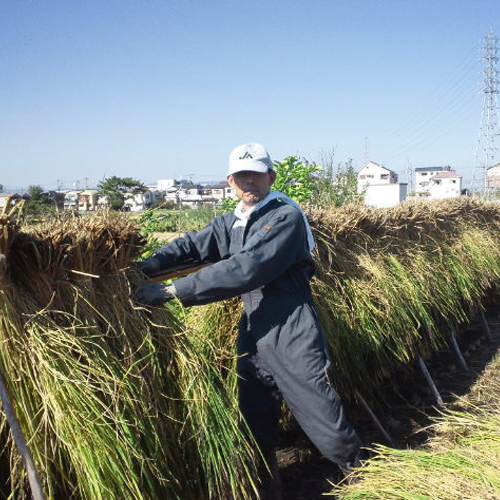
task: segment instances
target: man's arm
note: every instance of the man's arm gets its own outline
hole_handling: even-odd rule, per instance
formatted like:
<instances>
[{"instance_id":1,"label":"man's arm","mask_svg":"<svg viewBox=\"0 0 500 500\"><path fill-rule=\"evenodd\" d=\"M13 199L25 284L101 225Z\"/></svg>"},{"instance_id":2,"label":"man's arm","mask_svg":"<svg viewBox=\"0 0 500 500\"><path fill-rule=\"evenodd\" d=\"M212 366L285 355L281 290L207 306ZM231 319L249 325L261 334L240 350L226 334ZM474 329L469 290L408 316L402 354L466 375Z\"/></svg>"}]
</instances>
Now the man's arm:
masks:
<instances>
[{"instance_id":1,"label":"man's arm","mask_svg":"<svg viewBox=\"0 0 500 500\"><path fill-rule=\"evenodd\" d=\"M187 306L204 304L236 296L258 288L276 279L303 256L308 259L305 228L301 212L288 205L285 210L281 210L263 227L247 241L242 251L213 265L204 268L192 275L176 280L174 284L176 296Z\"/></svg>"},{"instance_id":2,"label":"man's arm","mask_svg":"<svg viewBox=\"0 0 500 500\"><path fill-rule=\"evenodd\" d=\"M179 264L192 261L193 265L197 262L216 262L228 255L229 251L229 237L223 217L218 217L213 220L202 230L198 232L188 232L182 237L176 239L157 250L152 256L138 264L139 269L149 276L153 275L161 271L165 271Z\"/></svg>"}]
</instances>

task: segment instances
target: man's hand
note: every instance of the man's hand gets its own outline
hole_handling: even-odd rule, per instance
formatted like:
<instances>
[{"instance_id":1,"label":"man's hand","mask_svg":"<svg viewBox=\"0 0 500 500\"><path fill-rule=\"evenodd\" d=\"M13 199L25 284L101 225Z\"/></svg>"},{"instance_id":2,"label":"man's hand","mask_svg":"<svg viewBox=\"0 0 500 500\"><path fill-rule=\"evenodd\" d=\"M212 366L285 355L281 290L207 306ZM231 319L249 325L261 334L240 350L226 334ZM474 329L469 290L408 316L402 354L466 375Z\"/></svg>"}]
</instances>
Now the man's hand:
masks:
<instances>
[{"instance_id":1,"label":"man's hand","mask_svg":"<svg viewBox=\"0 0 500 500\"><path fill-rule=\"evenodd\" d=\"M164 285L157 283L147 283L138 287L134 294L134 298L137 303L148 306L158 306L173 299L175 297L173 285Z\"/></svg>"},{"instance_id":2,"label":"man's hand","mask_svg":"<svg viewBox=\"0 0 500 500\"><path fill-rule=\"evenodd\" d=\"M153 256L141 261L133 262L133 266L140 271L146 275L149 276L156 273L160 271L161 265L159 260Z\"/></svg>"}]
</instances>

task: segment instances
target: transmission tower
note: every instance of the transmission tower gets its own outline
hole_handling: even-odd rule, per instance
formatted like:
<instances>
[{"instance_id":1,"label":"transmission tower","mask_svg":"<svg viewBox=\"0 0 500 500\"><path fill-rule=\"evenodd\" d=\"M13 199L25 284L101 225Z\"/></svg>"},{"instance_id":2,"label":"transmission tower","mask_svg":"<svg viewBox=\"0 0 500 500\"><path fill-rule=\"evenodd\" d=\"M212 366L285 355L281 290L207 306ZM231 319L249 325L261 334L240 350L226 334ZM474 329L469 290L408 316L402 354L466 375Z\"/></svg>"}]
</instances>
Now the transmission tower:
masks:
<instances>
[{"instance_id":1,"label":"transmission tower","mask_svg":"<svg viewBox=\"0 0 500 500\"><path fill-rule=\"evenodd\" d=\"M489 197L490 191L487 180L487 172L490 167L494 165L495 156L497 149L495 146L497 136L500 135L498 129L498 76L499 72L497 68L498 58L498 38L490 26L487 36L482 38L482 55L481 60L485 62L485 68L483 71L483 89L484 97L479 135L477 143L476 160L473 173L472 186L472 192L481 190L485 197Z\"/></svg>"}]
</instances>

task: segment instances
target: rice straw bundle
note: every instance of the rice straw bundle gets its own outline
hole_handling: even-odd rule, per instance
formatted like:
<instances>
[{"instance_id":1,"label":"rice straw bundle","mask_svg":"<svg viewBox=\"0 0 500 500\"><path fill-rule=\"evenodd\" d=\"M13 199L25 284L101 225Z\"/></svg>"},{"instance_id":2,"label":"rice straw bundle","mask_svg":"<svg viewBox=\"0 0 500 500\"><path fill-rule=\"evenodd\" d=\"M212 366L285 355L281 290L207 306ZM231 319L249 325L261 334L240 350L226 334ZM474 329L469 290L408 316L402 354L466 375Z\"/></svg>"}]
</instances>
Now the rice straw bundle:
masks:
<instances>
[{"instance_id":1,"label":"rice straw bundle","mask_svg":"<svg viewBox=\"0 0 500 500\"><path fill-rule=\"evenodd\" d=\"M238 427L238 416L219 370L211 362L219 354L207 346L201 346L189 334L168 307L148 310L136 306L129 298L131 290L141 279L136 273L123 271L138 254L142 241L137 229L124 217L108 214L83 218L67 218L26 233L19 232L5 219L1 220L0 247L5 257L2 264L4 280L0 293L0 368L5 377L22 428L27 438L48 498L101 499L138 499L175 498L182 499L223 498L230 494L243 499L252 497L252 454ZM28 494L19 460L3 424L3 467L9 470L10 491L0 494L0 498L25 498Z\"/></svg>"},{"instance_id":2,"label":"rice straw bundle","mask_svg":"<svg viewBox=\"0 0 500 500\"><path fill-rule=\"evenodd\" d=\"M309 209L308 214L317 242L317 273L313 284L319 315L331 346L337 384L344 395L352 394L356 388L369 396L383 380L417 356L425 356L447 344L450 332L466 321L491 288L498 285L500 277L500 209L497 203L484 204L465 197L437 202L408 202L392 209L383 210L356 206L346 206L336 210Z\"/></svg>"}]
</instances>

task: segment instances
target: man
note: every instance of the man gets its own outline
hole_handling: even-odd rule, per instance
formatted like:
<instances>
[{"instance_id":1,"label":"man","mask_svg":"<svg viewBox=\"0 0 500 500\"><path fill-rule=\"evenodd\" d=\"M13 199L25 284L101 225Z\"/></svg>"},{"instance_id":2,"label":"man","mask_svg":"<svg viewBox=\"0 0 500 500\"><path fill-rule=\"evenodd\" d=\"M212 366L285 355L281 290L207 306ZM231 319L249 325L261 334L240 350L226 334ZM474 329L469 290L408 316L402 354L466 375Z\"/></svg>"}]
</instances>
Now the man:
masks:
<instances>
[{"instance_id":1,"label":"man","mask_svg":"<svg viewBox=\"0 0 500 500\"><path fill-rule=\"evenodd\" d=\"M227 179L240 201L235 210L214 219L199 233L188 233L163 247L140 265L144 273L152 274L190 260L214 263L193 274L176 280L174 285L145 284L137 292L137 301L147 305L158 305L176 296L185 306L205 304L241 295L244 303L244 312L240 322L238 344L239 403L241 411L268 464L271 475L262 487L261 498L281 499L279 477L275 453L282 396L302 428L324 456L348 471L360 465L360 442L355 432L345 418L341 403L328 377L329 364L325 343L315 311L309 283L314 271L311 253L314 243L307 220L298 205L284 195L269 190L276 177L270 156L261 144L251 143L236 147L230 155Z\"/></svg>"}]
</instances>

